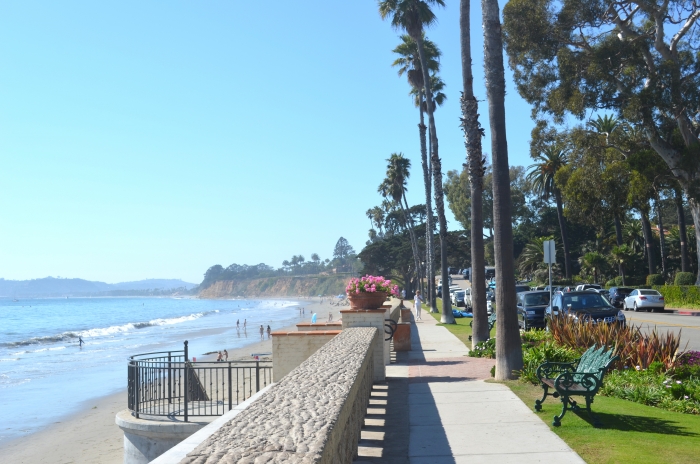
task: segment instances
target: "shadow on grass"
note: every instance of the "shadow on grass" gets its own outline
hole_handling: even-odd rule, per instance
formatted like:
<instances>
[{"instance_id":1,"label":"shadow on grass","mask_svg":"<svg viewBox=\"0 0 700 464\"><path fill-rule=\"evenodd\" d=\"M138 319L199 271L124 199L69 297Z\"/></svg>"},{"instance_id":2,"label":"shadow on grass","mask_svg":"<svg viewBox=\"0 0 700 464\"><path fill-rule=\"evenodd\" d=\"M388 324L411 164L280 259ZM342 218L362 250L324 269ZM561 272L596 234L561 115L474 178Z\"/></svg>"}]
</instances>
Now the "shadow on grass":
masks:
<instances>
[{"instance_id":1,"label":"shadow on grass","mask_svg":"<svg viewBox=\"0 0 700 464\"><path fill-rule=\"evenodd\" d=\"M648 433L663 434L688 437L696 437L700 436L699 434L692 432L687 432L686 428L678 426L677 422L673 421L649 417L633 415L604 413L594 411L594 414L598 416L602 424L602 429ZM573 413L583 420L593 426L593 422L585 411L580 411Z\"/></svg>"}]
</instances>

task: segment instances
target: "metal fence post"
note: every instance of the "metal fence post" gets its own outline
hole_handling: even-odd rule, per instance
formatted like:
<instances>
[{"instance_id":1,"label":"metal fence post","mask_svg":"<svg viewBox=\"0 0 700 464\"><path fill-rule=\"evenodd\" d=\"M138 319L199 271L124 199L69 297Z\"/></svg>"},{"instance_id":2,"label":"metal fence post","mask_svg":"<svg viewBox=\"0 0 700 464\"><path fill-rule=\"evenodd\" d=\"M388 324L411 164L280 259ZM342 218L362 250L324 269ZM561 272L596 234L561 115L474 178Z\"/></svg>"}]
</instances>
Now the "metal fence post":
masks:
<instances>
[{"instance_id":1,"label":"metal fence post","mask_svg":"<svg viewBox=\"0 0 700 464\"><path fill-rule=\"evenodd\" d=\"M256 361L256 394L259 390L260 392L260 372L259 361Z\"/></svg>"},{"instance_id":2,"label":"metal fence post","mask_svg":"<svg viewBox=\"0 0 700 464\"><path fill-rule=\"evenodd\" d=\"M171 404L172 402L172 365L171 352L168 352L168 374L167 372L168 378L168 403Z\"/></svg>"},{"instance_id":3,"label":"metal fence post","mask_svg":"<svg viewBox=\"0 0 700 464\"><path fill-rule=\"evenodd\" d=\"M184 381L185 385L184 392L184 421L188 423L188 400L189 384L188 365L189 361L188 354L188 342L187 339L184 343Z\"/></svg>"},{"instance_id":4,"label":"metal fence post","mask_svg":"<svg viewBox=\"0 0 700 464\"><path fill-rule=\"evenodd\" d=\"M135 383L134 381L135 389L135 417L139 419L140 401L140 367L138 361L135 364Z\"/></svg>"},{"instance_id":5,"label":"metal fence post","mask_svg":"<svg viewBox=\"0 0 700 464\"><path fill-rule=\"evenodd\" d=\"M228 366L228 387L229 407L229 411L232 410L233 403L232 394L232 373L231 364L229 361Z\"/></svg>"}]
</instances>

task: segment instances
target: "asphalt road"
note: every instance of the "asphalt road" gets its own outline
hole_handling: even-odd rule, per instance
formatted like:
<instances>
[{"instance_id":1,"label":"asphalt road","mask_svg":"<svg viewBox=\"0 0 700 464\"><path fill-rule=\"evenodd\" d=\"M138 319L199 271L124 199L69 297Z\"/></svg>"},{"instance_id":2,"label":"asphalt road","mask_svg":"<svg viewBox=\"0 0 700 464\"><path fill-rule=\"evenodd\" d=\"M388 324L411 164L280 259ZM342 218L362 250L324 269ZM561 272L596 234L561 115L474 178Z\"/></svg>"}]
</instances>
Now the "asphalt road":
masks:
<instances>
[{"instance_id":1,"label":"asphalt road","mask_svg":"<svg viewBox=\"0 0 700 464\"><path fill-rule=\"evenodd\" d=\"M643 331L651 331L655 326L659 333L665 333L670 330L676 333L681 332L681 350L695 350L700 351L700 317L694 316L684 316L672 313L654 313L626 311L625 314L629 323L637 325L641 325Z\"/></svg>"}]
</instances>

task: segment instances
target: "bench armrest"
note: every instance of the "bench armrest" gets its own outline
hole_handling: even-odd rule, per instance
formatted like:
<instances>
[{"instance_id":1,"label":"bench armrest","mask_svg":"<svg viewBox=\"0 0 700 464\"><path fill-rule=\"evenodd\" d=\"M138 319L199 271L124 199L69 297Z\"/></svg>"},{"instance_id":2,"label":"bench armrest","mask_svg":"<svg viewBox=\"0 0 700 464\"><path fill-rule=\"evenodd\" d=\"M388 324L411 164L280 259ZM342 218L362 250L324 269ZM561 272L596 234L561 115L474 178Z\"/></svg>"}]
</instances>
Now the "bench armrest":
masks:
<instances>
[{"instance_id":1,"label":"bench armrest","mask_svg":"<svg viewBox=\"0 0 700 464\"><path fill-rule=\"evenodd\" d=\"M537 367L536 375L540 381L545 378L549 379L554 378L559 374L563 372L571 372L575 371L575 366L576 362L546 362Z\"/></svg>"},{"instance_id":2,"label":"bench armrest","mask_svg":"<svg viewBox=\"0 0 700 464\"><path fill-rule=\"evenodd\" d=\"M582 393L580 389L581 388L590 393L594 393L597 392L601 385L601 373L588 373L562 372L554 381L554 389L561 393L565 392L578 393ZM579 388L571 388L575 386Z\"/></svg>"}]
</instances>

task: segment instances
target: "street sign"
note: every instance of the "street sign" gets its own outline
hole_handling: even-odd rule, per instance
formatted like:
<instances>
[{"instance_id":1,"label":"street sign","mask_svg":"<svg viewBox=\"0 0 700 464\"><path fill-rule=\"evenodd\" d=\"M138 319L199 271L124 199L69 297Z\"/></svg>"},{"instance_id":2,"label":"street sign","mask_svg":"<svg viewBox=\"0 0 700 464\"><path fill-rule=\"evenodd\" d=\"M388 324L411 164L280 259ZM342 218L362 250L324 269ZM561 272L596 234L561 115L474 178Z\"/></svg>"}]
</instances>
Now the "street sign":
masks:
<instances>
[{"instance_id":1,"label":"street sign","mask_svg":"<svg viewBox=\"0 0 700 464\"><path fill-rule=\"evenodd\" d=\"M555 240L548 240L543 242L544 248L544 263L551 264L556 264L556 259Z\"/></svg>"}]
</instances>

